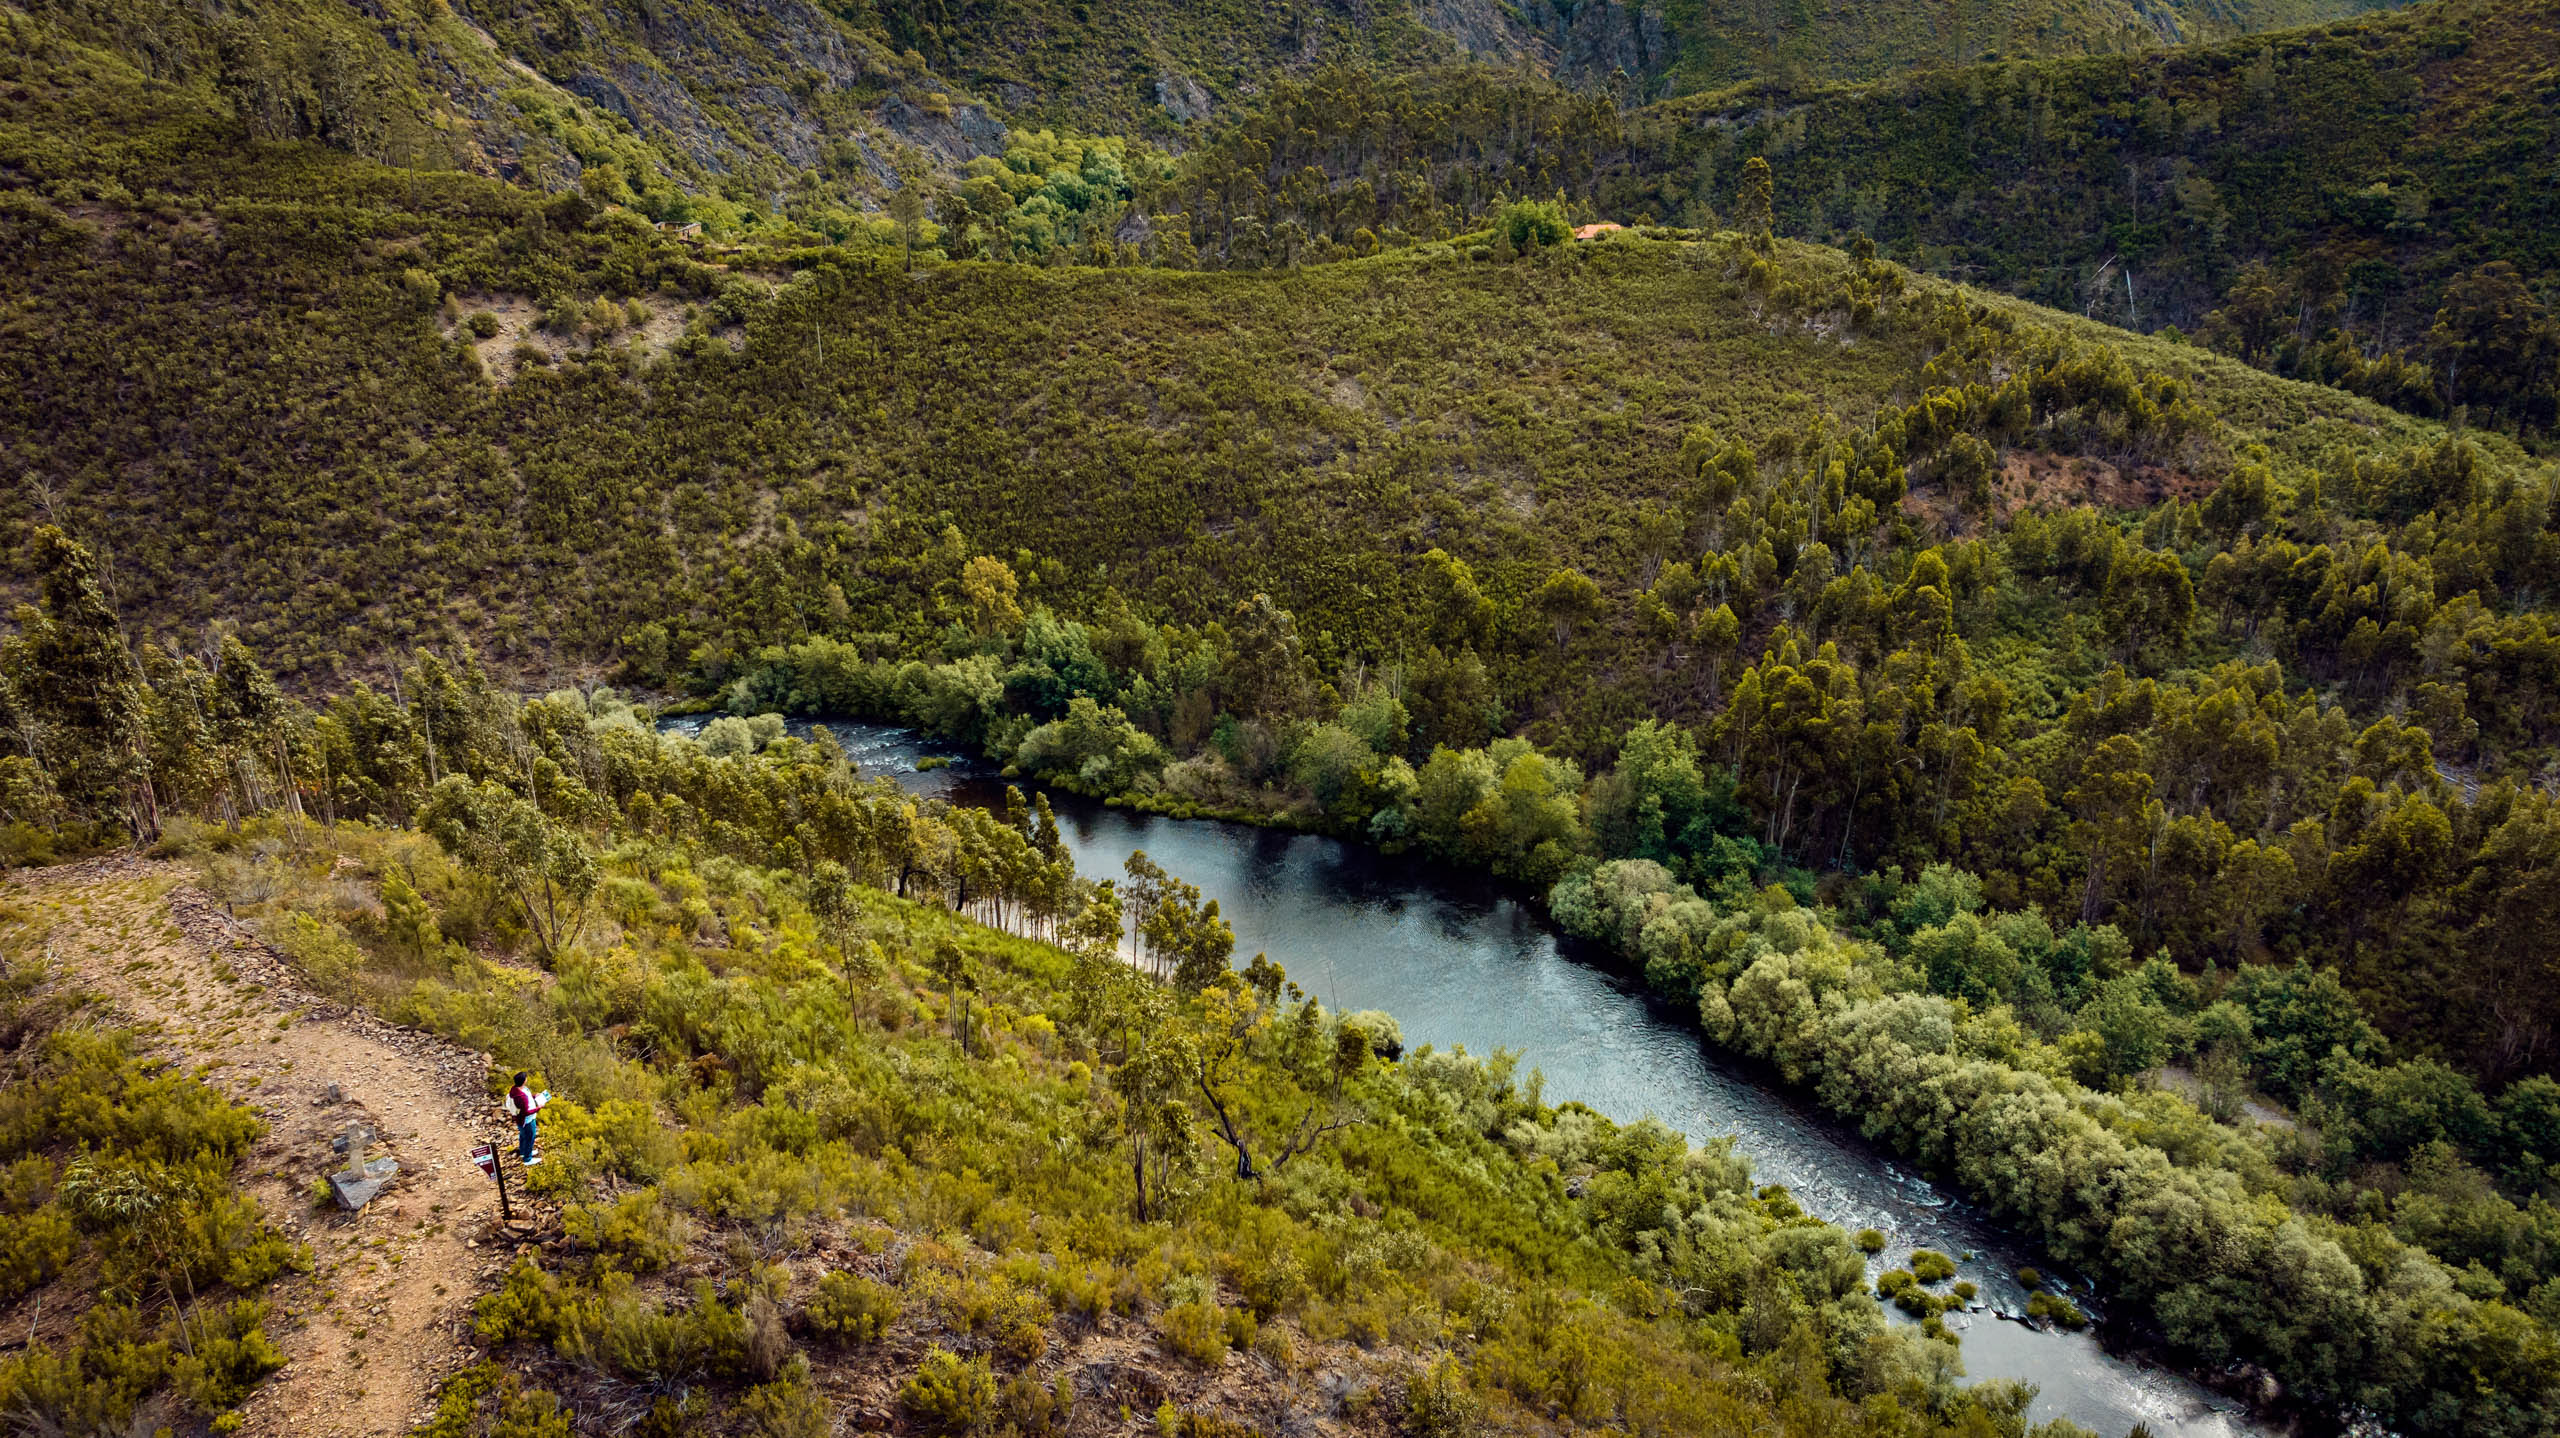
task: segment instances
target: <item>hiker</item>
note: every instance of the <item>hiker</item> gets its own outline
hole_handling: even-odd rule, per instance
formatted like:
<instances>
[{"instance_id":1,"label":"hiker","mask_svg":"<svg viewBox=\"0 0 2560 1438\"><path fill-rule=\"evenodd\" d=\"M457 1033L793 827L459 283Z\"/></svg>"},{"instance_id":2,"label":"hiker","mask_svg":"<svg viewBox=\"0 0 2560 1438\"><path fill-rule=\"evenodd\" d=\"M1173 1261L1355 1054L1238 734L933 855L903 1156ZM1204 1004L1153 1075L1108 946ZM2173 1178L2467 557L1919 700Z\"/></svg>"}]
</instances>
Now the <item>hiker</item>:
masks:
<instances>
[{"instance_id":1,"label":"hiker","mask_svg":"<svg viewBox=\"0 0 2560 1438\"><path fill-rule=\"evenodd\" d=\"M523 1167L535 1166L541 1162L536 1146L538 1110L543 1106L543 1096L538 1096L530 1089L530 1073L518 1071L506 1098L507 1113L516 1122L519 1138L518 1156Z\"/></svg>"}]
</instances>

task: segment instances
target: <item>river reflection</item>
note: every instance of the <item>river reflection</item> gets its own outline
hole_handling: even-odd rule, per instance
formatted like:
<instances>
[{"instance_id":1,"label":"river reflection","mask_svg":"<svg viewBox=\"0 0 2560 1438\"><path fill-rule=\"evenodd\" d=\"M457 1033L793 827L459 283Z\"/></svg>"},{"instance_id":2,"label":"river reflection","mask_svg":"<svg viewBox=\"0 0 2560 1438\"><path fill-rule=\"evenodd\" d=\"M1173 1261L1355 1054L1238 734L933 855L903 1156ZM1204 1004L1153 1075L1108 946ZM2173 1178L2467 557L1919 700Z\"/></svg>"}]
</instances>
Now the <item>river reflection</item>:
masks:
<instances>
[{"instance_id":1,"label":"river reflection","mask_svg":"<svg viewBox=\"0 0 2560 1438\"><path fill-rule=\"evenodd\" d=\"M2092 1336L2038 1330L1996 1315L2023 1311L2026 1296L2012 1276L2022 1264L2052 1267L2029 1245L1776 1084L1772 1076L1707 1045L1691 1018L1672 1012L1588 947L1561 938L1518 898L1480 877L1317 837L1218 822L1171 820L1056 795L1052 803L1080 874L1116 877L1135 848L1217 900L1237 935L1239 961L1265 951L1308 991L1339 1010L1381 1009L1397 1018L1409 1046L1518 1051L1522 1072L1543 1071L1547 1101L1577 1100L1623 1122L1651 1115L1695 1138L1734 1135L1758 1182L1783 1184L1809 1212L1848 1229L1879 1228L1889 1240L1869 1271L1906 1265L1912 1248L1932 1248L1958 1258L1960 1274L1982 1290L1979 1310L1947 1317L1960 1330L1969 1378L2018 1378L2039 1386L2031 1420L2067 1417L2110 1438L2143 1424L2161 1438L2215 1438L2261 1432L2234 1403L2181 1376L2107 1353ZM919 771L918 761L947 753L905 730L858 724L827 725L865 772L953 802L1000 808L1004 783L970 760Z\"/></svg>"}]
</instances>

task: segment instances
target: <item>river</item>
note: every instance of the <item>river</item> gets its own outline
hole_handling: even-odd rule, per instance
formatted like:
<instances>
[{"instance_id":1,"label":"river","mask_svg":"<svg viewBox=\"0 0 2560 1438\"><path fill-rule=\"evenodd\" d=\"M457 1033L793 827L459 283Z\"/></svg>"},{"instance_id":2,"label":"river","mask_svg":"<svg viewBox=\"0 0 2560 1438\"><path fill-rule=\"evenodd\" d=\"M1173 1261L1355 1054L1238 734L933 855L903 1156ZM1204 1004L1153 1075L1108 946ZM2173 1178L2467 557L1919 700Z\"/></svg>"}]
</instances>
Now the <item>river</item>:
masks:
<instances>
[{"instance_id":1,"label":"river","mask_svg":"<svg viewBox=\"0 0 2560 1438\"><path fill-rule=\"evenodd\" d=\"M1598 953L1559 935L1509 890L1478 876L1325 838L1222 822L1170 819L1053 794L1062 834L1082 875L1111 878L1137 848L1217 901L1236 933L1239 962L1265 951L1306 990L1337 1010L1381 1009L1398 1019L1407 1045L1514 1050L1544 1076L1546 1101L1578 1100L1621 1122L1652 1116L1696 1139L1733 1134L1757 1181L1784 1185L1810 1213L1852 1231L1873 1226L1889 1239L1869 1273L1905 1266L1914 1247L1946 1252L1981 1292L1978 1311L1953 1315L1969 1379L2017 1378L2038 1386L2031 1421L2067 1417L2109 1438L2143 1423L2158 1438L2227 1438L2265 1432L2236 1403L2181 1375L2106 1351L2091 1334L2047 1331L1997 1316L2023 1311L2027 1296L2012 1276L2022 1264L2054 1269L2030 1243L1777 1084L1772 1076L1708 1044L1691 1019L1658 1002ZM841 722L827 726L869 777L891 777L910 792L1000 809L1004 784L985 767L904 729ZM2103 1298L2079 1283L2072 1296L2094 1314ZM917 768L928 756L953 760L946 767Z\"/></svg>"}]
</instances>

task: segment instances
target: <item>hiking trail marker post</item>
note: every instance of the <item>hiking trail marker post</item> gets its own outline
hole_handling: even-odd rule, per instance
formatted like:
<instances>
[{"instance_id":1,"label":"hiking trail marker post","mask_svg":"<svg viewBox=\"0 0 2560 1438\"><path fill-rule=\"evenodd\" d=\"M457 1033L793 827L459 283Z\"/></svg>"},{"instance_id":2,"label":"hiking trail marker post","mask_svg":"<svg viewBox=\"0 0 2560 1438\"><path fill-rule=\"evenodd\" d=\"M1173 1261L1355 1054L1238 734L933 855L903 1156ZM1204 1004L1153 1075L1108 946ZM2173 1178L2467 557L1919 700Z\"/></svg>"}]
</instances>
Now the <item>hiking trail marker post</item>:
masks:
<instances>
[{"instance_id":1,"label":"hiking trail marker post","mask_svg":"<svg viewBox=\"0 0 2560 1438\"><path fill-rule=\"evenodd\" d=\"M504 1167L497 1142L481 1144L470 1151L471 1159L496 1181L498 1189L501 1223L512 1223L512 1216L504 1178Z\"/></svg>"}]
</instances>

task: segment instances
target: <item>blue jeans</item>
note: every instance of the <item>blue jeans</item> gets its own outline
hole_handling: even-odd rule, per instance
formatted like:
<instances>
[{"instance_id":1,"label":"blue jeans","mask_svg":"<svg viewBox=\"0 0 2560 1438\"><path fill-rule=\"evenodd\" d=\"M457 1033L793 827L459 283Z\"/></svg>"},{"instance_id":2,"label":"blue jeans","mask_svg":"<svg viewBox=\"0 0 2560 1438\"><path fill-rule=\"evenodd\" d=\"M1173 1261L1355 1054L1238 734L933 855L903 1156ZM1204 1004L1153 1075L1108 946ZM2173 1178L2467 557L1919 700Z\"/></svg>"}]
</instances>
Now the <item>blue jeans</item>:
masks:
<instances>
[{"instance_id":1,"label":"blue jeans","mask_svg":"<svg viewBox=\"0 0 2560 1438\"><path fill-rule=\"evenodd\" d=\"M529 1114L517 1119L519 1138L518 1154L520 1161L529 1160L535 1156L536 1148L537 1116Z\"/></svg>"}]
</instances>

